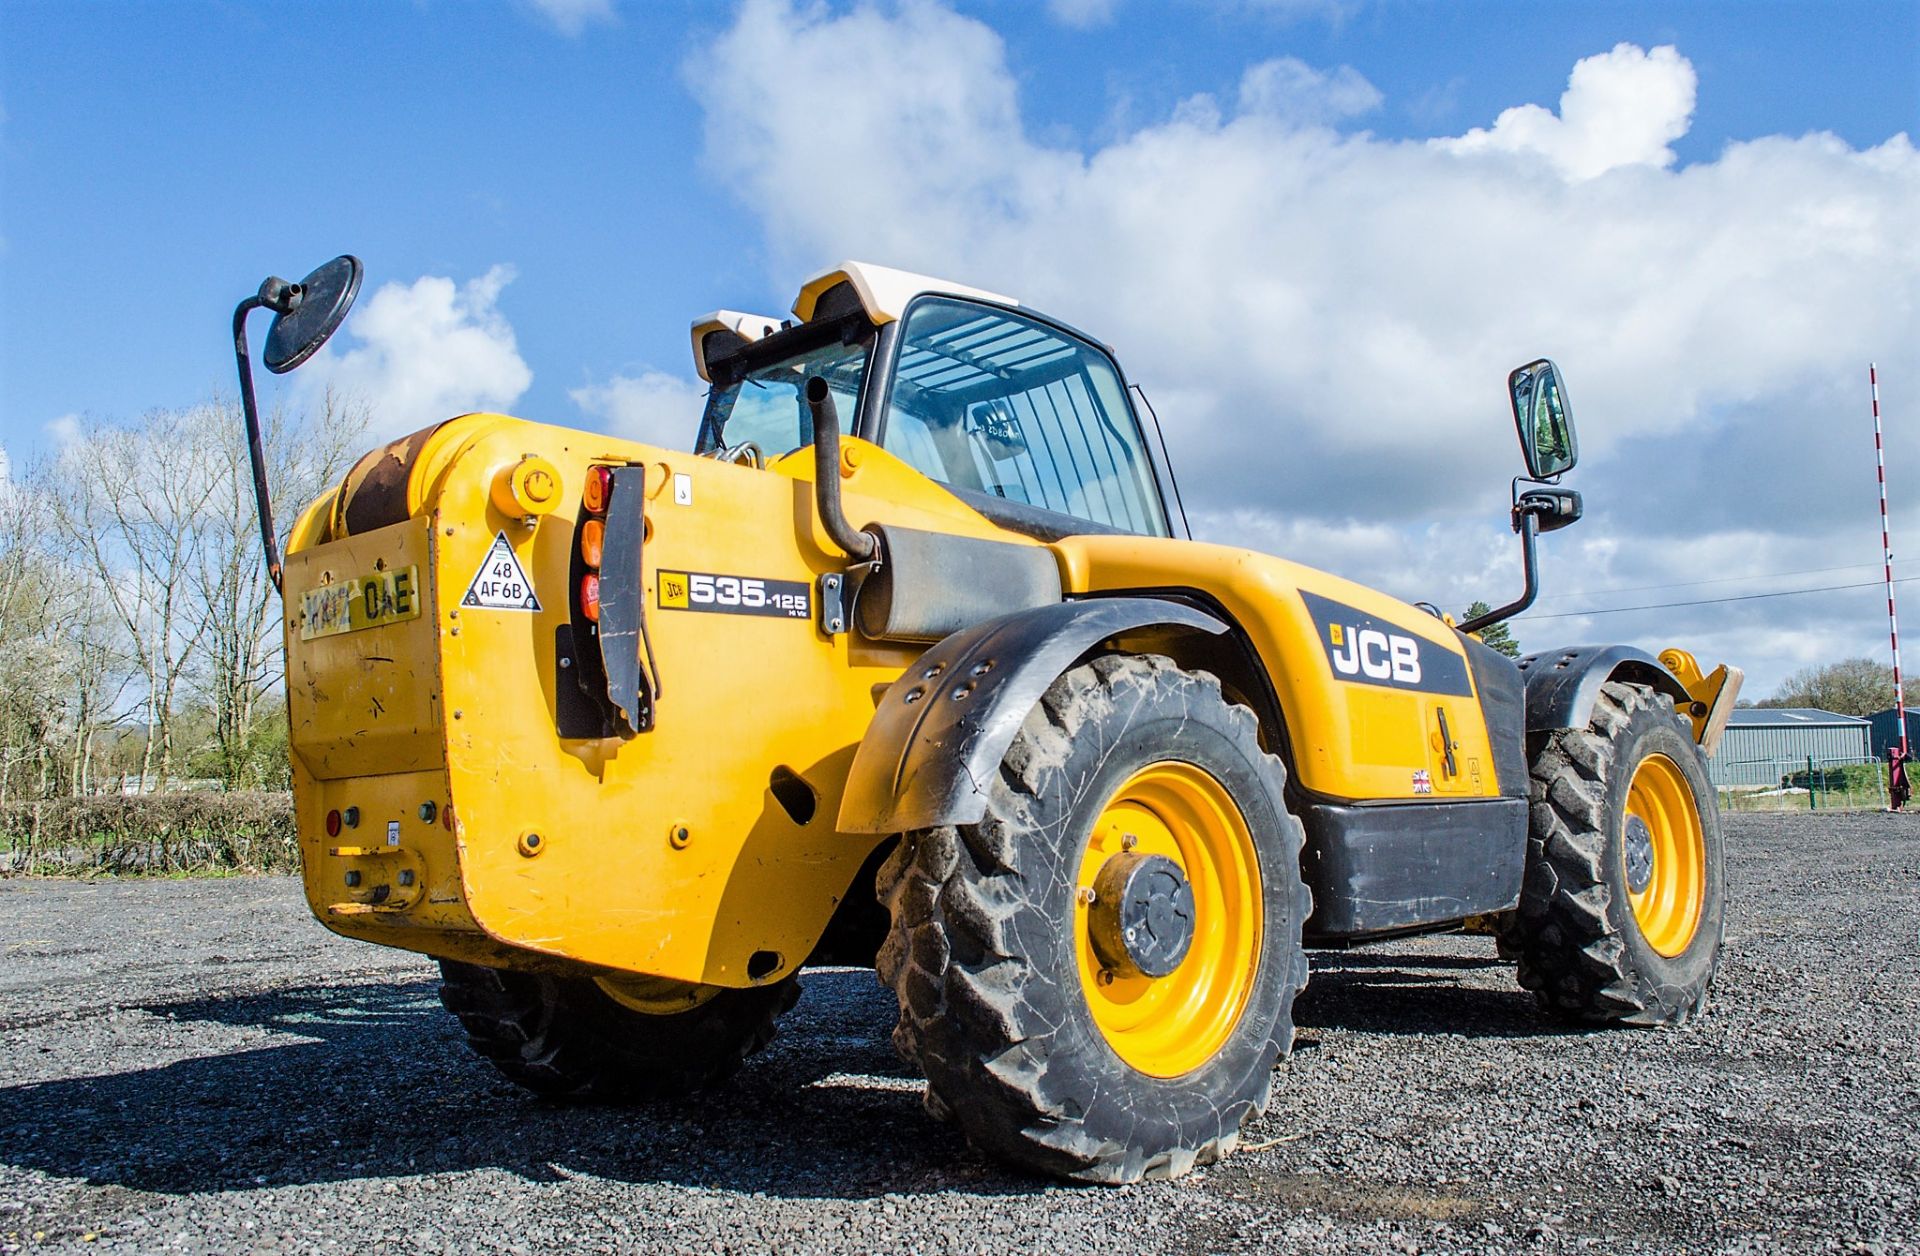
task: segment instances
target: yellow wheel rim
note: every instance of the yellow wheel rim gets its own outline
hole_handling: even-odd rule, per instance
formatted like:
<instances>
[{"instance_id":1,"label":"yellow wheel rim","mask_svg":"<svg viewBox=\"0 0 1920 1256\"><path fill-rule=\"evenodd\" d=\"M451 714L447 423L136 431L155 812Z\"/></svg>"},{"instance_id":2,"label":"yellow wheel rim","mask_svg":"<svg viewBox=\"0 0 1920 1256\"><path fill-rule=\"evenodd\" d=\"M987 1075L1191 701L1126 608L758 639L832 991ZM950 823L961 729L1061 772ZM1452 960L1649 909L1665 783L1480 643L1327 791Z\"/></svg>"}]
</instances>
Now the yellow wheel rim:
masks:
<instances>
[{"instance_id":1,"label":"yellow wheel rim","mask_svg":"<svg viewBox=\"0 0 1920 1256\"><path fill-rule=\"evenodd\" d=\"M1703 828L1693 792L1676 761L1655 753L1641 762L1629 785L1622 855L1628 866L1629 899L1639 928L1650 946L1665 957L1679 956L1690 946L1699 925L1705 897L1706 855Z\"/></svg>"},{"instance_id":2,"label":"yellow wheel rim","mask_svg":"<svg viewBox=\"0 0 1920 1256\"><path fill-rule=\"evenodd\" d=\"M1250 829L1225 787L1204 770L1186 763L1162 762L1140 769L1113 794L1096 820L1080 862L1075 897L1075 944L1082 987L1094 1020L1108 1045L1130 1066L1154 1077L1176 1077L1201 1066L1223 1047L1241 1017L1253 989L1263 928L1260 871ZM1090 927L1092 890L1103 864L1124 852L1164 856L1178 865L1194 893L1194 934L1186 955L1170 974L1157 978L1107 969L1093 947Z\"/></svg>"},{"instance_id":3,"label":"yellow wheel rim","mask_svg":"<svg viewBox=\"0 0 1920 1256\"><path fill-rule=\"evenodd\" d=\"M703 1005L720 992L721 987L688 983L637 974L625 974L620 976L595 977L594 981L603 993L625 1008L647 1015L669 1015L681 1013Z\"/></svg>"}]
</instances>

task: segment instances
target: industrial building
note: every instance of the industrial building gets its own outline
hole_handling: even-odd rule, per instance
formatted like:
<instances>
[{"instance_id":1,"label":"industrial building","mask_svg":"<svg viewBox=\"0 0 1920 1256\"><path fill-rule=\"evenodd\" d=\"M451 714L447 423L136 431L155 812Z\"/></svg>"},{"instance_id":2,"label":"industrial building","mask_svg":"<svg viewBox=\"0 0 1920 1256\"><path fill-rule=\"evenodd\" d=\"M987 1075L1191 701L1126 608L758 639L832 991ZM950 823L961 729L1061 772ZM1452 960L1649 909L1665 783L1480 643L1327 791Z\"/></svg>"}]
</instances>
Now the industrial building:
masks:
<instances>
[{"instance_id":1,"label":"industrial building","mask_svg":"<svg viewBox=\"0 0 1920 1256\"><path fill-rule=\"evenodd\" d=\"M1709 761L1709 777L1718 788L1777 787L1786 774L1814 767L1867 762L1873 758L1872 723L1865 719L1814 708L1743 708L1733 711L1716 753ZM1920 745L1920 724L1915 724L1915 742ZM1898 726L1889 712L1889 729Z\"/></svg>"},{"instance_id":2,"label":"industrial building","mask_svg":"<svg viewBox=\"0 0 1920 1256\"><path fill-rule=\"evenodd\" d=\"M1899 743L1899 715L1893 707L1868 716L1871 726L1871 747L1876 757L1884 758L1889 747ZM1906 710L1906 720L1908 732L1907 742L1910 750L1920 750L1920 712L1910 707Z\"/></svg>"}]
</instances>

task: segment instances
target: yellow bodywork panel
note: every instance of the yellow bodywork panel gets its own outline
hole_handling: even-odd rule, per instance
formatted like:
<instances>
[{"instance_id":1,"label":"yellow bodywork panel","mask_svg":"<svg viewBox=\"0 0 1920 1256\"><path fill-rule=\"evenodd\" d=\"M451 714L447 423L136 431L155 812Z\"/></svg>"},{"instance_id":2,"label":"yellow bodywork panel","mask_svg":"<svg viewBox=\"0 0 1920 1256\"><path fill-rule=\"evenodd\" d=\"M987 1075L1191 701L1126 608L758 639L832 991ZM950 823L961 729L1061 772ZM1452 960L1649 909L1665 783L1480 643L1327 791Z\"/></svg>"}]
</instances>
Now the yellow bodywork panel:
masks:
<instances>
[{"instance_id":1,"label":"yellow bodywork panel","mask_svg":"<svg viewBox=\"0 0 1920 1256\"><path fill-rule=\"evenodd\" d=\"M923 649L819 630L817 577L846 567L816 518L810 450L757 469L494 415L469 415L374 452L296 524L284 589L295 782L309 901L323 922L348 935L494 965L599 969L732 987L776 979L805 961L875 842L834 830L847 773L880 694ZM1274 682L1303 786L1331 800L1405 800L1496 795L1492 752L1462 646L1450 627L1397 600L1300 565L1230 547L1130 536L1085 536L1052 545L1070 593L1195 589L1243 628ZM574 683L568 654L582 490L592 464L644 467L643 591L651 661L661 678L653 728L634 736L559 737L558 686ZM846 512L857 526L876 522L1027 545L876 445L846 440L841 465ZM787 614L722 613L700 605L699 588L746 588L775 589ZM524 515L516 480L535 459L559 492L550 512ZM812 809L779 799L771 786L791 774L804 781Z\"/></svg>"},{"instance_id":2,"label":"yellow bodywork panel","mask_svg":"<svg viewBox=\"0 0 1920 1256\"><path fill-rule=\"evenodd\" d=\"M738 986L779 978L804 961L874 843L833 829L850 759L872 716L876 696L922 649L821 633L812 602L815 578L845 565L815 518L809 456L786 457L765 471L492 415L474 415L411 439L402 522L329 542L353 511L353 483L325 507L328 527L303 516L284 584L295 779L310 904L339 932L454 957L538 966L542 957L679 980ZM571 619L573 545L590 464L644 464L647 497L643 576L650 641L662 683L653 730L627 738L562 739L556 735L556 683L565 665L555 636ZM1034 544L999 529L878 447L849 439L842 458L846 509L854 519ZM385 571L419 569L423 614L317 636L302 632L310 593ZM810 591L803 617L708 613L661 598L659 572L793 583ZM502 513L491 486L535 450L562 481L561 505L533 521ZM531 601L518 606L462 604L503 543L528 580ZM810 819L799 824L769 789L776 769L799 775L815 798ZM359 827L328 837L327 812L358 808ZM386 490L402 506L399 479Z\"/></svg>"},{"instance_id":3,"label":"yellow bodywork panel","mask_svg":"<svg viewBox=\"0 0 1920 1256\"><path fill-rule=\"evenodd\" d=\"M1057 542L1065 585L1072 591L1194 589L1213 599L1246 632L1270 677L1284 714L1301 785L1333 799L1364 800L1496 796L1498 791L1489 736L1458 635L1437 618L1374 590L1283 559L1227 546L1132 536L1086 536ZM1394 638L1410 639L1424 668L1420 680L1401 684L1395 674ZM1376 632L1387 644L1365 656L1355 656L1361 644L1348 636ZM1335 657L1357 664L1352 678L1335 674ZM1452 743L1455 772L1448 773L1442 723ZM1358 668L1363 663L1386 674L1377 678ZM1323 599L1319 617L1307 598Z\"/></svg>"}]
</instances>

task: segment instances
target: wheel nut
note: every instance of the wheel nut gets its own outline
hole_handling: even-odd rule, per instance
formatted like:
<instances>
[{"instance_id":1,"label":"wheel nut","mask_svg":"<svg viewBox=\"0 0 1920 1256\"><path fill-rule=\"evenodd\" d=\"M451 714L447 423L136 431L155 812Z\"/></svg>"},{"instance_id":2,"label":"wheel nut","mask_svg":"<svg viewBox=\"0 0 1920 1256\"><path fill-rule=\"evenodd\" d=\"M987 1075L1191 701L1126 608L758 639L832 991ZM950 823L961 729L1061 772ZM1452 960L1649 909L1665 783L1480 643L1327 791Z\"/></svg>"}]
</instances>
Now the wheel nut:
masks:
<instances>
[{"instance_id":1,"label":"wheel nut","mask_svg":"<svg viewBox=\"0 0 1920 1256\"><path fill-rule=\"evenodd\" d=\"M1081 906L1092 906L1097 898L1096 892L1092 886L1079 888L1076 897Z\"/></svg>"},{"instance_id":2,"label":"wheel nut","mask_svg":"<svg viewBox=\"0 0 1920 1256\"><path fill-rule=\"evenodd\" d=\"M1138 839L1137 835L1130 833L1125 833L1122 838L1122 848L1129 851L1133 850L1138 844Z\"/></svg>"}]
</instances>

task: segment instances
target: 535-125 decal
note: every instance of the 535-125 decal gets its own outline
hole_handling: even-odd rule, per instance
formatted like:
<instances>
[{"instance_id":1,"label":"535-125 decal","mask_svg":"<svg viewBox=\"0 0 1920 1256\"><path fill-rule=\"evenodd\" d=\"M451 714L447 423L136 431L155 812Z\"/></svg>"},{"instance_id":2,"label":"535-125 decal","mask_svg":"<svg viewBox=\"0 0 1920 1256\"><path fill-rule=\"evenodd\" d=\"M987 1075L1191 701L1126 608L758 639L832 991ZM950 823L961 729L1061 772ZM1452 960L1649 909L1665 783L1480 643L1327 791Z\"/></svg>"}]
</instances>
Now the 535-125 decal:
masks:
<instances>
[{"instance_id":1,"label":"535-125 decal","mask_svg":"<svg viewBox=\"0 0 1920 1256\"><path fill-rule=\"evenodd\" d=\"M809 619L811 615L811 587L803 582L709 573L666 571L658 572L658 601L661 609Z\"/></svg>"}]
</instances>

